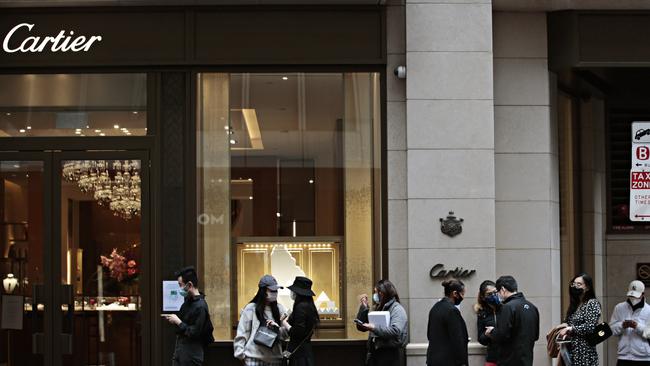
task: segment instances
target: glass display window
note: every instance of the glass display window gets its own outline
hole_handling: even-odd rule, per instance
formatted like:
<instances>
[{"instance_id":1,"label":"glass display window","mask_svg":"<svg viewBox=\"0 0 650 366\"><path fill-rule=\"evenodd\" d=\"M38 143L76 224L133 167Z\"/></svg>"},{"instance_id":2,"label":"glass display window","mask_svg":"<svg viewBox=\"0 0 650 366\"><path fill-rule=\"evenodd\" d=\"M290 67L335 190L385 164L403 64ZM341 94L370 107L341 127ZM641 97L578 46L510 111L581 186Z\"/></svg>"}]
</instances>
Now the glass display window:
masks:
<instances>
[{"instance_id":1,"label":"glass display window","mask_svg":"<svg viewBox=\"0 0 650 366\"><path fill-rule=\"evenodd\" d=\"M232 340L241 309L254 297L260 277L266 273L275 276L281 286L289 286L299 274L313 280L314 299L322 321L316 333L317 338L366 338L366 334L357 331L353 321L358 309L358 294L372 292L377 265L380 219L381 146L380 142L381 110L379 73L207 73L198 75L197 147L197 229L199 264L217 340ZM292 305L288 290L280 292L280 301L289 309Z\"/></svg>"}]
</instances>

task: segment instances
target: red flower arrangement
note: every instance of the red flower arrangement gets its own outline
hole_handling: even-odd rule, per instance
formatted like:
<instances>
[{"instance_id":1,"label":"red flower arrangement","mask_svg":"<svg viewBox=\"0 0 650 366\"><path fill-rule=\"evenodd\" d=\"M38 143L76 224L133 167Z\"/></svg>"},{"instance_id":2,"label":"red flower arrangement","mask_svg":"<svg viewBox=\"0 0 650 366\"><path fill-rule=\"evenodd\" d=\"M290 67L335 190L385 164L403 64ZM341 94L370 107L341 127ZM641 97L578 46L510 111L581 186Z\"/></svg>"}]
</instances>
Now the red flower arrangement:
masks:
<instances>
[{"instance_id":1,"label":"red flower arrangement","mask_svg":"<svg viewBox=\"0 0 650 366\"><path fill-rule=\"evenodd\" d=\"M109 276L119 282L130 282L136 280L139 274L139 270L135 258L131 258L128 253L122 254L119 253L115 247L109 257L104 256L100 256L102 266Z\"/></svg>"}]
</instances>

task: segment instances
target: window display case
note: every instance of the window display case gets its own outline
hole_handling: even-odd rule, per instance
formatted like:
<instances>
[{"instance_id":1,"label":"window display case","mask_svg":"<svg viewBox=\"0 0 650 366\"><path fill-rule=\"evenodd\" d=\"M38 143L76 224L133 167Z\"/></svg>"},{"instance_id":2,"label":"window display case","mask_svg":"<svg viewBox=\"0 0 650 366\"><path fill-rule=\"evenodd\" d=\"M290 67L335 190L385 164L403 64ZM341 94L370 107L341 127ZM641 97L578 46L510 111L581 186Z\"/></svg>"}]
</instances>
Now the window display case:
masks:
<instances>
[{"instance_id":1,"label":"window display case","mask_svg":"<svg viewBox=\"0 0 650 366\"><path fill-rule=\"evenodd\" d=\"M259 279L265 274L270 274L276 278L279 284L286 288L279 290L278 301L288 309L293 307L290 292L286 287L292 284L295 276L305 276L313 280L312 289L316 295L314 299L316 307L322 320L341 320L343 311L342 301L341 276L342 251L340 240L320 240L313 238L307 241L296 238L274 238L274 241L267 241L237 240L236 245L236 267L237 309L241 309L256 295Z\"/></svg>"}]
</instances>

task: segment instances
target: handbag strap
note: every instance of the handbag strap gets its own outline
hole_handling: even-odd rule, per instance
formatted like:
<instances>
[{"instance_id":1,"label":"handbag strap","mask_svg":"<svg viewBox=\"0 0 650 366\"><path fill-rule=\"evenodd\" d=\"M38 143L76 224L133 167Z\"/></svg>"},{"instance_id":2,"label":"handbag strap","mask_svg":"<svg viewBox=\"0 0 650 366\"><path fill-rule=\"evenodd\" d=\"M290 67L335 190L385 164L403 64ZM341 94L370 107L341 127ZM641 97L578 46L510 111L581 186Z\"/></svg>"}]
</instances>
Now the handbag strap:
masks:
<instances>
[{"instance_id":1,"label":"handbag strap","mask_svg":"<svg viewBox=\"0 0 650 366\"><path fill-rule=\"evenodd\" d=\"M301 340L301 341L295 349L291 352L287 352L287 357L285 358L290 358L305 342L305 341L313 335L315 327L312 327L310 333Z\"/></svg>"}]
</instances>

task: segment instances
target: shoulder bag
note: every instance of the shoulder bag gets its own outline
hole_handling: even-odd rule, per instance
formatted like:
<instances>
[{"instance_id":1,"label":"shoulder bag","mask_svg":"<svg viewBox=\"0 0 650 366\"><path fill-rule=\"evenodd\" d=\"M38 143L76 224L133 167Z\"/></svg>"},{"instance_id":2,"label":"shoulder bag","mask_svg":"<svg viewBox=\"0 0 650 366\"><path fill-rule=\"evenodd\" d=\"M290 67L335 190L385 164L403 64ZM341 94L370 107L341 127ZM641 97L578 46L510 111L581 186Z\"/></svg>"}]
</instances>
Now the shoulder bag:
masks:
<instances>
[{"instance_id":1,"label":"shoulder bag","mask_svg":"<svg viewBox=\"0 0 650 366\"><path fill-rule=\"evenodd\" d=\"M265 347L269 348L273 348L278 338L278 332L273 328L260 324L254 336L253 340L255 344Z\"/></svg>"},{"instance_id":2,"label":"shoulder bag","mask_svg":"<svg viewBox=\"0 0 650 366\"><path fill-rule=\"evenodd\" d=\"M594 332L589 334L585 337L588 344L593 347L609 338L612 334L612 331L610 327L607 322L602 322L596 326Z\"/></svg>"}]
</instances>

